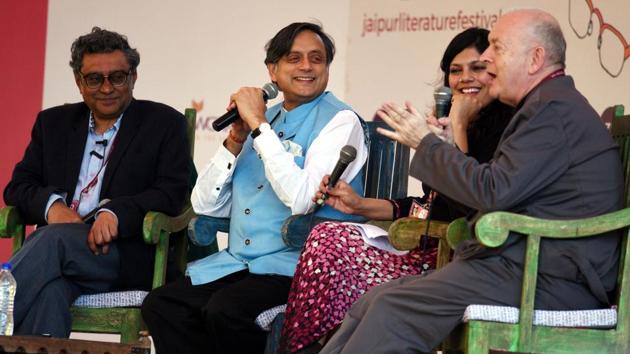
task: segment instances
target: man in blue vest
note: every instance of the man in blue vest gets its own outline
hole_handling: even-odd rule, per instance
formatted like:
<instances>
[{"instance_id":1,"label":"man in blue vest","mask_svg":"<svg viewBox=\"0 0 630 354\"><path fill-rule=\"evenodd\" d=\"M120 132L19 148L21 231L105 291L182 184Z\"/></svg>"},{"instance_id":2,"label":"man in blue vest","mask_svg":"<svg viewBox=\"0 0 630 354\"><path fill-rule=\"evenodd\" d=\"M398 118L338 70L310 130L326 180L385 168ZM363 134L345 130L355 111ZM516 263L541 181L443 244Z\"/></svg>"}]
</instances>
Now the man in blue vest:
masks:
<instances>
[{"instance_id":1,"label":"man in blue vest","mask_svg":"<svg viewBox=\"0 0 630 354\"><path fill-rule=\"evenodd\" d=\"M241 119L232 124L228 137L199 177L191 198L193 207L198 214L219 217L231 217L228 249L189 264L186 279L155 290L148 296L143 305L143 315L153 337L157 353L254 353L263 351L266 335L253 321L263 311L286 302L300 250L284 245L280 233L282 222L291 215L304 214L314 210L312 199L324 175L332 171L343 146L349 144L357 149L357 157L342 176L357 191L362 191L362 167L367 157L364 131L359 118L350 107L325 90L335 49L332 41L319 25L310 23L293 23L280 31L266 46L267 54L265 61L271 79L283 93L284 101L266 111L261 89L244 87L232 95L228 109L238 108ZM316 211L318 217L351 218L325 205Z\"/></svg>"}]
</instances>

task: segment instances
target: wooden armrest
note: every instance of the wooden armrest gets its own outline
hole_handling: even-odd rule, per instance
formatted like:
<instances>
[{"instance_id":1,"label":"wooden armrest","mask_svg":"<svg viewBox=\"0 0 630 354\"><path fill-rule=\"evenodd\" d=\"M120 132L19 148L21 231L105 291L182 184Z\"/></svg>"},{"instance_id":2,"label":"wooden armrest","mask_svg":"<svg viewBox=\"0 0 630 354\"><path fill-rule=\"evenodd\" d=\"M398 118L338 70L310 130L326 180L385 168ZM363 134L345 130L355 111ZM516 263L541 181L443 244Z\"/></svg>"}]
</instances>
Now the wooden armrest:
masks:
<instances>
[{"instance_id":1,"label":"wooden armrest","mask_svg":"<svg viewBox=\"0 0 630 354\"><path fill-rule=\"evenodd\" d=\"M539 264L540 247L542 238L560 239L569 239L593 236L630 226L630 207L618 211L594 217L570 220L552 220L537 218L506 212L495 212L484 215L477 222L475 228L476 238L484 245L490 247L498 247L505 243L511 232L525 236L527 241L524 263L519 318L519 340L524 340L531 337L533 328L532 324Z\"/></svg>"},{"instance_id":2,"label":"wooden armrest","mask_svg":"<svg viewBox=\"0 0 630 354\"><path fill-rule=\"evenodd\" d=\"M446 239L450 248L454 250L460 244L464 241L473 239L473 235L471 234L469 226L464 217L455 220L451 222L448 226Z\"/></svg>"},{"instance_id":3,"label":"wooden armrest","mask_svg":"<svg viewBox=\"0 0 630 354\"><path fill-rule=\"evenodd\" d=\"M172 217L160 212L148 212L144 218L143 227L143 236L145 243L156 245L156 250L152 288L156 288L165 284L169 240L171 234L185 229L190 221L195 215L194 211L190 205L179 215Z\"/></svg>"},{"instance_id":4,"label":"wooden armrest","mask_svg":"<svg viewBox=\"0 0 630 354\"><path fill-rule=\"evenodd\" d=\"M0 238L13 238L12 254L15 254L22 246L25 239L25 225L23 220L16 207L12 206L6 206L0 209Z\"/></svg>"},{"instance_id":5,"label":"wooden armrest","mask_svg":"<svg viewBox=\"0 0 630 354\"><path fill-rule=\"evenodd\" d=\"M162 233L170 234L184 229L195 215L194 211L190 205L184 211L182 214L172 217L160 212L149 211L146 215L143 224L143 237L146 244L157 244Z\"/></svg>"},{"instance_id":6,"label":"wooden armrest","mask_svg":"<svg viewBox=\"0 0 630 354\"><path fill-rule=\"evenodd\" d=\"M394 221L389 228L388 235L390 243L398 250L410 250L419 246L420 238L425 233L428 221L411 217L405 217ZM442 239L445 237L448 223L440 221L431 220L429 224L428 236Z\"/></svg>"},{"instance_id":7,"label":"wooden armrest","mask_svg":"<svg viewBox=\"0 0 630 354\"><path fill-rule=\"evenodd\" d=\"M586 237L596 235L630 226L630 207L618 211L590 218L570 220L552 220L537 218L506 212L495 212L484 215L478 221L475 227L475 233L478 240L487 247L497 247L503 244L511 231L526 235L539 235L546 238L561 239Z\"/></svg>"},{"instance_id":8,"label":"wooden armrest","mask_svg":"<svg viewBox=\"0 0 630 354\"><path fill-rule=\"evenodd\" d=\"M201 246L207 246L211 244L216 240L217 234L219 232L229 233L230 218L223 218L200 215L190 221L188 229L189 230L188 235L189 239L194 245Z\"/></svg>"},{"instance_id":9,"label":"wooden armrest","mask_svg":"<svg viewBox=\"0 0 630 354\"><path fill-rule=\"evenodd\" d=\"M5 238L10 238L23 233L24 229L24 223L16 207L11 206L7 206L0 209L0 237Z\"/></svg>"}]
</instances>

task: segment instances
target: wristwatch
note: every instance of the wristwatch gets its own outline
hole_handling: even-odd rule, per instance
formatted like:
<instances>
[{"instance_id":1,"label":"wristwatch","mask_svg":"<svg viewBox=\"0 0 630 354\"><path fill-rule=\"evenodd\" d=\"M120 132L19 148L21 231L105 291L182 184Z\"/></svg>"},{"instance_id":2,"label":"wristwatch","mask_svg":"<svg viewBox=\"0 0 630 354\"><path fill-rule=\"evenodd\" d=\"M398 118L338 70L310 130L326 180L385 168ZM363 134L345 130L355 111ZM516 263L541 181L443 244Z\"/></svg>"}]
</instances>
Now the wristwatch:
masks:
<instances>
[{"instance_id":1,"label":"wristwatch","mask_svg":"<svg viewBox=\"0 0 630 354\"><path fill-rule=\"evenodd\" d=\"M262 123L256 128L252 131L251 135L252 139L254 139L260 135L261 133L266 132L271 130L271 127L269 123Z\"/></svg>"}]
</instances>

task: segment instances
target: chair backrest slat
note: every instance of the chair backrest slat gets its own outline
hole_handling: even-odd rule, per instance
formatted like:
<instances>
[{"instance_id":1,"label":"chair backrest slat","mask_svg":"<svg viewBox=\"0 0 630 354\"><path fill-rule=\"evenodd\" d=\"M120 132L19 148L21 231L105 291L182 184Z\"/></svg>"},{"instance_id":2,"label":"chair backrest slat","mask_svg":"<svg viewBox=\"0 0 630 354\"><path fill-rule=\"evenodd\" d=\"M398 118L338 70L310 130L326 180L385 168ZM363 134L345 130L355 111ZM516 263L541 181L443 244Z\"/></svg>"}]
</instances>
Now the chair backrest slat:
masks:
<instances>
[{"instance_id":1,"label":"chair backrest slat","mask_svg":"<svg viewBox=\"0 0 630 354\"><path fill-rule=\"evenodd\" d=\"M372 198L390 199L403 198L407 196L408 182L409 160L410 155L409 148L376 132L376 127L388 128L385 122L379 121L371 121L367 123L370 139L369 150L369 157L366 165L364 189L365 196Z\"/></svg>"},{"instance_id":2,"label":"chair backrest slat","mask_svg":"<svg viewBox=\"0 0 630 354\"><path fill-rule=\"evenodd\" d=\"M196 127L196 110L193 108L186 108L184 114L186 120L187 126L187 135L189 139L190 147L190 154L191 158L194 158L195 133Z\"/></svg>"},{"instance_id":3,"label":"chair backrest slat","mask_svg":"<svg viewBox=\"0 0 630 354\"><path fill-rule=\"evenodd\" d=\"M617 331L625 331L630 329L630 304L627 303L630 296L630 264L626 260L630 259L630 248L628 242L628 229L625 229L621 243L621 248L619 265L617 302L618 310L618 318ZM611 134L619 146L622 165L624 173L624 207L630 207L630 166L629 162L630 152L630 115L624 115L624 107L618 104L615 108L614 115L611 126Z\"/></svg>"}]
</instances>

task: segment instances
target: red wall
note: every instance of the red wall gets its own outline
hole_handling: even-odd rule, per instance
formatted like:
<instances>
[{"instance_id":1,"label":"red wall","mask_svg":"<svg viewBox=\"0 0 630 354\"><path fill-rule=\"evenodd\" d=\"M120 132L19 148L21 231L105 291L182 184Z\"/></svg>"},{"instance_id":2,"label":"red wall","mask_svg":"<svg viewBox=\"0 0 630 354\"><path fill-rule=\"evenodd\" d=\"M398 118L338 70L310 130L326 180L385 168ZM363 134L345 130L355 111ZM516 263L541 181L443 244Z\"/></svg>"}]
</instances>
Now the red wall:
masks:
<instances>
[{"instance_id":1,"label":"red wall","mask_svg":"<svg viewBox=\"0 0 630 354\"><path fill-rule=\"evenodd\" d=\"M30 139L30 130L37 114L42 107L48 0L25 1L19 0L1 0L0 5L0 105L2 109L0 116L0 189L4 189L10 178L14 166L21 158L25 148ZM11 245L10 240L2 239L0 243L0 261L7 261L10 255ZM4 206L4 200L1 200L0 206Z\"/></svg>"}]
</instances>

